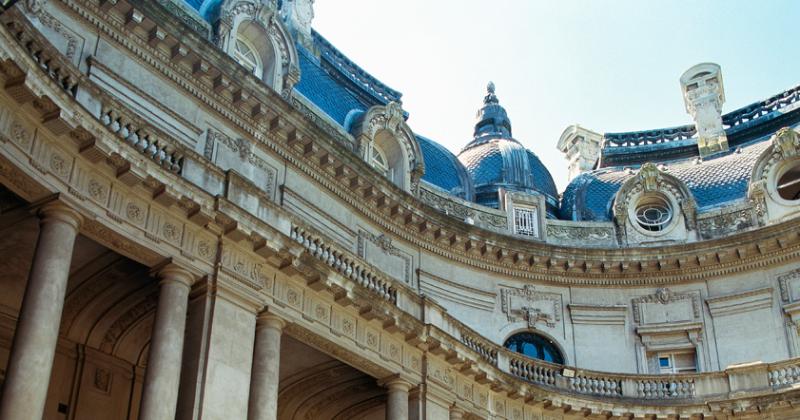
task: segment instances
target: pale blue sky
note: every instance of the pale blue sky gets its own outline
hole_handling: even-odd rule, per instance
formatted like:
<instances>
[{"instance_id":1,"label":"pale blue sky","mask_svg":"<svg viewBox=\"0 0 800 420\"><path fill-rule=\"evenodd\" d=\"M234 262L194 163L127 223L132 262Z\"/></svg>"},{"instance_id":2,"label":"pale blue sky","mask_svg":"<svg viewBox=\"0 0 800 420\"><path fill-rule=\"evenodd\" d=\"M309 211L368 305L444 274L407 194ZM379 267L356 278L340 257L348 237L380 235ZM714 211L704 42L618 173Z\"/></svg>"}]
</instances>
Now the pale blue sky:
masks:
<instances>
[{"instance_id":1,"label":"pale blue sky","mask_svg":"<svg viewBox=\"0 0 800 420\"><path fill-rule=\"evenodd\" d=\"M403 108L410 113L409 126L417 133L432 138L456 153L471 139L475 113L480 106L489 79L497 84L497 94L512 120L514 137L540 157L552 174L560 192L566 187L566 160L555 147L562 130L573 122L602 133L658 128L691 123L683 105L678 80L682 72L698 62L710 61L721 64L727 99L723 113L767 97L800 83L800 0L733 1L560 0L556 1L512 0L316 0L314 27L357 64L391 87L403 92Z\"/></svg>"}]
</instances>

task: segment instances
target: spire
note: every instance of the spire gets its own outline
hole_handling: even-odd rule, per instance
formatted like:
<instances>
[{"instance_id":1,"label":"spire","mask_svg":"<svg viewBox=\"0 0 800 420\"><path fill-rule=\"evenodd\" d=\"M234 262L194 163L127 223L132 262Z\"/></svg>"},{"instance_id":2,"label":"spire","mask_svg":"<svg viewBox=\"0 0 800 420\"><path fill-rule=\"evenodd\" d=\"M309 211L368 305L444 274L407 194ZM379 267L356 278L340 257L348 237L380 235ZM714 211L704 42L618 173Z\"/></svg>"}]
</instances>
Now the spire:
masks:
<instances>
[{"instance_id":1,"label":"spire","mask_svg":"<svg viewBox=\"0 0 800 420\"><path fill-rule=\"evenodd\" d=\"M487 92L484 98L484 106L478 110L476 117L477 121L475 126L474 135L475 139L470 143L476 143L476 140L486 140L494 138L511 138L511 123L504 108L499 104L499 100L495 92L496 87L494 83L490 81L487 86Z\"/></svg>"}]
</instances>

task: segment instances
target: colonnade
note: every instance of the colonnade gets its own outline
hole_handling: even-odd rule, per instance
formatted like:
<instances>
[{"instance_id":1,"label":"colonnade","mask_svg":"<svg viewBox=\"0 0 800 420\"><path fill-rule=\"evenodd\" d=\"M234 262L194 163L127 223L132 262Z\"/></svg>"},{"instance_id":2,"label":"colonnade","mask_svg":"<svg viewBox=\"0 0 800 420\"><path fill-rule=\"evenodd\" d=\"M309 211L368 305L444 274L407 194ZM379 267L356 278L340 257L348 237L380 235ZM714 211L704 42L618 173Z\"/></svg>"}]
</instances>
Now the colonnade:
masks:
<instances>
[{"instance_id":1,"label":"colonnade","mask_svg":"<svg viewBox=\"0 0 800 420\"><path fill-rule=\"evenodd\" d=\"M60 201L54 200L39 208L40 230L11 350L0 407L0 418L7 420L26 420L42 418L54 361L74 246L83 220L81 214ZM140 419L147 420L175 419L179 392L187 313L190 291L197 277L189 270L172 262L156 269L153 274L159 279L159 296L152 333L141 403ZM264 312L257 316L248 408L248 420L277 420L280 364L281 338L286 322L272 313ZM404 420L409 418L409 391L414 385L397 376L380 382L387 390L386 419L391 420ZM462 419L463 412L454 408L451 412L451 419Z\"/></svg>"}]
</instances>

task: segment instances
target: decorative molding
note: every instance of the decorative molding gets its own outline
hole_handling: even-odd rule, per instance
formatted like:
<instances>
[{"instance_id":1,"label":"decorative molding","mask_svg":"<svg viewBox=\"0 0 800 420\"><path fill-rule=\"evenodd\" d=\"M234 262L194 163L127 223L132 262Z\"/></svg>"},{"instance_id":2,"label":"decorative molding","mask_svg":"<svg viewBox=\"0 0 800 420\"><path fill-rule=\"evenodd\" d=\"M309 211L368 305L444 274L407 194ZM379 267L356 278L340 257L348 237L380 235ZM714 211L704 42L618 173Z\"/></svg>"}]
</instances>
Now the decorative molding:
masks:
<instances>
[{"instance_id":1,"label":"decorative molding","mask_svg":"<svg viewBox=\"0 0 800 420\"><path fill-rule=\"evenodd\" d=\"M604 305L576 304L570 303L568 306L573 324L611 325L625 325L627 310L627 305Z\"/></svg>"},{"instance_id":2,"label":"decorative molding","mask_svg":"<svg viewBox=\"0 0 800 420\"><path fill-rule=\"evenodd\" d=\"M734 315L772 307L773 291L773 287L766 287L753 290L725 295L706 299L707 304L712 317Z\"/></svg>"},{"instance_id":3,"label":"decorative molding","mask_svg":"<svg viewBox=\"0 0 800 420\"><path fill-rule=\"evenodd\" d=\"M800 269L795 269L778 275L776 276L779 286L781 301L784 303L788 303L796 301L796 300L791 292L791 283L796 280L800 280Z\"/></svg>"},{"instance_id":4,"label":"decorative molding","mask_svg":"<svg viewBox=\"0 0 800 420\"><path fill-rule=\"evenodd\" d=\"M528 324L529 328L535 328L541 322L553 329L561 320L562 304L562 297L560 294L537 291L533 285L526 285L521 288L504 287L500 285L501 299L501 311L506 315L509 322L516 322L524 319Z\"/></svg>"},{"instance_id":5,"label":"decorative molding","mask_svg":"<svg viewBox=\"0 0 800 420\"><path fill-rule=\"evenodd\" d=\"M694 319L699 319L701 315L701 304L699 294L695 292L679 293L674 292L667 288L660 288L653 294L639 297L632 299L633 314L634 322L638 324L648 322L643 322L642 309L642 304L653 303L664 305L677 302L684 300L690 300Z\"/></svg>"}]
</instances>

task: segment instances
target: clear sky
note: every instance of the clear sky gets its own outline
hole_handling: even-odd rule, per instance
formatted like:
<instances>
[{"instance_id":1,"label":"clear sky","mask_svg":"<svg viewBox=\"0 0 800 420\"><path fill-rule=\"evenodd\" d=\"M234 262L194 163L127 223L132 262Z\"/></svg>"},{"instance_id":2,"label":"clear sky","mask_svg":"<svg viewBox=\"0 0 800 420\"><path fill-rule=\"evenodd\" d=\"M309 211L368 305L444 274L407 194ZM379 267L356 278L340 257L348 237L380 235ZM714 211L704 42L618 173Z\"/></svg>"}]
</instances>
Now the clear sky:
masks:
<instances>
[{"instance_id":1,"label":"clear sky","mask_svg":"<svg viewBox=\"0 0 800 420\"><path fill-rule=\"evenodd\" d=\"M739 1L571 0L546 1L530 0L316 0L314 27L348 57L387 85L403 93L403 108L411 114L408 122L413 132L430 137L457 154L471 138L475 114L482 102L488 80L496 83L498 96L513 123L513 136L538 155L551 172L560 192L566 187L566 160L556 147L561 132L574 122L600 133L651 129L692 123L684 108L678 81L681 74L694 64L707 61L721 64L727 101L723 113L766 98L800 82L800 1L786 0Z\"/></svg>"}]
</instances>

